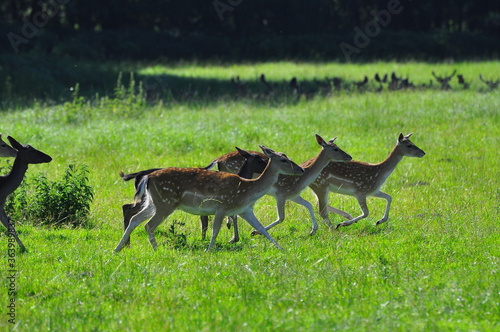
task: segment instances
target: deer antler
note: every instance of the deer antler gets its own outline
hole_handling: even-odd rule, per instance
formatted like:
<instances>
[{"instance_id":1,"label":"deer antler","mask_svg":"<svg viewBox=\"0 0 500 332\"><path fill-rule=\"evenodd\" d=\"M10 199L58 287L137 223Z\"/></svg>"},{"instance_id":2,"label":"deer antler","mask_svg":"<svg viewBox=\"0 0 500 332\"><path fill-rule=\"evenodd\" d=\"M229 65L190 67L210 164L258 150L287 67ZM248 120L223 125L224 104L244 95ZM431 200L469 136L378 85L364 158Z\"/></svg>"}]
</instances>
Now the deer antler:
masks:
<instances>
[{"instance_id":1,"label":"deer antler","mask_svg":"<svg viewBox=\"0 0 500 332\"><path fill-rule=\"evenodd\" d=\"M479 77L480 80L484 83L491 89L496 89L499 85L500 84L500 80L497 80L493 82L493 80L484 80L482 76L482 74L480 74Z\"/></svg>"},{"instance_id":2,"label":"deer antler","mask_svg":"<svg viewBox=\"0 0 500 332\"><path fill-rule=\"evenodd\" d=\"M451 87L449 84L449 82L456 73L456 70L454 70L452 74L450 76L446 76L442 77L436 75L434 71L432 71L432 74L437 81L441 84L441 88L444 90L448 90L452 88Z\"/></svg>"}]
</instances>

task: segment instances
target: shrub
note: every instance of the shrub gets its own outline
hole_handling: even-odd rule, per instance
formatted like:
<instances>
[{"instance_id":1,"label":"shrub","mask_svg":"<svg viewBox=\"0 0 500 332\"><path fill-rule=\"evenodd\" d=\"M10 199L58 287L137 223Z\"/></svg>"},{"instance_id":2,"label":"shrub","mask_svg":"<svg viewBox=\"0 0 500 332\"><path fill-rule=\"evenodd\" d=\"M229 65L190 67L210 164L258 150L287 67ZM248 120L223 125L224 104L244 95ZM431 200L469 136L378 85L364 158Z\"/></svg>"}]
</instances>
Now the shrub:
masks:
<instances>
[{"instance_id":1,"label":"shrub","mask_svg":"<svg viewBox=\"0 0 500 332\"><path fill-rule=\"evenodd\" d=\"M22 222L26 222L38 225L48 225L58 227L66 226L79 227L77 226L90 227L89 218L90 208L93 198L93 188L88 185L88 169L86 165L78 166L70 164L66 169L64 176L61 180L52 182L48 180L44 174L40 173L36 176L32 178L26 178L21 185L8 199L6 205L6 210L11 219Z\"/></svg>"}]
</instances>

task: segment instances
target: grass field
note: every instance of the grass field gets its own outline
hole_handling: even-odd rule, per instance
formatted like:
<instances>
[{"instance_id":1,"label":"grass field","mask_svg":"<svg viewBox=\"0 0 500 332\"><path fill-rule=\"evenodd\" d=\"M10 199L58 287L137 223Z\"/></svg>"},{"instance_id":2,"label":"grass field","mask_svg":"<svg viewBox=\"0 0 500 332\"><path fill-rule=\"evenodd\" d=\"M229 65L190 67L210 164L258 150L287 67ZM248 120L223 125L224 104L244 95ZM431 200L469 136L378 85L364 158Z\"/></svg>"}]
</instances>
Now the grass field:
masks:
<instances>
[{"instance_id":1,"label":"grass field","mask_svg":"<svg viewBox=\"0 0 500 332\"><path fill-rule=\"evenodd\" d=\"M66 331L169 330L194 331L322 331L326 330L383 331L492 331L500 329L500 229L499 222L500 170L497 148L500 144L500 92L482 89L477 74L493 77L500 72L499 62L447 64L381 63L359 65L280 63L268 64L208 65L145 66L136 70L141 75L156 75L166 85L172 77L189 77L191 81L226 81L236 74L247 80L256 80L262 71L274 82L296 76L302 80L322 79L328 71L357 80L377 72L397 72L411 77L419 84L429 82L431 71L450 74L454 68L475 79L470 90L442 91L438 89L372 92L341 92L328 96L295 99L235 98L221 94L219 98L145 104L112 100L82 101L52 106L37 104L25 109L14 108L2 110L0 131L53 156L51 164L29 166L28 176L41 172L54 179L61 177L68 163L88 164L95 196L92 208L92 227L77 229L57 229L18 224L16 228L29 251L15 256L15 296L8 295L9 274L6 233L0 234L2 283L0 329L25 331L46 330ZM250 237L250 225L241 223L241 242L228 245L232 230L220 230L217 251L204 252L209 240L201 241L198 217L177 211L156 231L160 248L154 253L141 226L132 235L132 247L117 254L112 252L122 236L121 205L132 200L134 186L119 179L118 171L132 172L158 166L205 166L215 157L238 147L256 150L259 143L283 152L299 163L318 154L315 132L326 138L338 136L336 143L356 160L380 162L390 153L399 133L413 132L412 141L427 153L423 159L404 159L382 189L394 197L389 222L375 227L374 223L383 215L385 200L368 199L371 215L358 223L330 233L323 223L315 236L309 236L310 222L306 209L287 202L287 219L270 233L286 250L278 251L263 237ZM276 219L274 200L266 196L255 204L256 215L265 226ZM330 194L330 204L356 216L360 211L355 198ZM187 243L175 249L169 238L175 220L175 235L186 236ZM7 305L15 299L15 324L10 324ZM313 193L307 188L303 197L316 204ZM331 215L333 222L341 222L340 217Z\"/></svg>"}]
</instances>

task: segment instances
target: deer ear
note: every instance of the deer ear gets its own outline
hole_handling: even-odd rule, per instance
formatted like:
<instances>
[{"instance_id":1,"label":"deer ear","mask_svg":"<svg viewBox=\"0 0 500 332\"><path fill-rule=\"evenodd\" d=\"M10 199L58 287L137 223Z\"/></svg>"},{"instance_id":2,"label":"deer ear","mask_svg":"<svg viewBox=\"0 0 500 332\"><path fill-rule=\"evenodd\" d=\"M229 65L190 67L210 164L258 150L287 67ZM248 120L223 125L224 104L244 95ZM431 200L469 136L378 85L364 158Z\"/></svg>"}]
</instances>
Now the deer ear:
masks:
<instances>
[{"instance_id":1,"label":"deer ear","mask_svg":"<svg viewBox=\"0 0 500 332\"><path fill-rule=\"evenodd\" d=\"M245 150L241 149L237 147L235 147L239 154L243 157L247 159L251 156L249 152Z\"/></svg>"},{"instance_id":2,"label":"deer ear","mask_svg":"<svg viewBox=\"0 0 500 332\"><path fill-rule=\"evenodd\" d=\"M11 145L14 149L19 150L23 148L23 145L22 145L12 137L10 136L8 136L8 139L11 144Z\"/></svg>"},{"instance_id":3,"label":"deer ear","mask_svg":"<svg viewBox=\"0 0 500 332\"><path fill-rule=\"evenodd\" d=\"M262 145L259 145L260 149L261 148L265 155L269 157L269 159L272 155L276 155L276 154L273 150Z\"/></svg>"},{"instance_id":4,"label":"deer ear","mask_svg":"<svg viewBox=\"0 0 500 332\"><path fill-rule=\"evenodd\" d=\"M398 143L401 143L403 141L404 137L405 136L401 133L400 132L398 139Z\"/></svg>"},{"instance_id":5,"label":"deer ear","mask_svg":"<svg viewBox=\"0 0 500 332\"><path fill-rule=\"evenodd\" d=\"M409 139L413 134L414 133L409 133L410 134L403 136L406 138L404 139Z\"/></svg>"},{"instance_id":6,"label":"deer ear","mask_svg":"<svg viewBox=\"0 0 500 332\"><path fill-rule=\"evenodd\" d=\"M322 146L325 146L326 144L326 143L322 137L317 134L315 135L316 137L317 143Z\"/></svg>"}]
</instances>

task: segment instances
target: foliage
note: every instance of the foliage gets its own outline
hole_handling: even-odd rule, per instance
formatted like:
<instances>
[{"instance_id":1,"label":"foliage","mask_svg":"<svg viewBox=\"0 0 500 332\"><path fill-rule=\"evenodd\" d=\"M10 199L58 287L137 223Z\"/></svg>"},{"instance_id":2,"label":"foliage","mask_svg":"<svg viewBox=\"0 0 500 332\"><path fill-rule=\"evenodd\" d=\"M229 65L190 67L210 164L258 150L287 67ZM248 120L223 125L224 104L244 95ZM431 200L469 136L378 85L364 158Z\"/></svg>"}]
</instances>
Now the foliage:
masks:
<instances>
[{"instance_id":1,"label":"foliage","mask_svg":"<svg viewBox=\"0 0 500 332\"><path fill-rule=\"evenodd\" d=\"M81 167L71 164L66 167L65 173L61 180L57 181L49 181L45 175L41 173L34 177L27 177L20 186L8 199L6 206L6 210L11 219L20 222L27 222L34 225L48 225L57 227L66 226L78 227L82 226L86 227L90 226L89 221L89 217L90 209L94 195L92 187L88 183L88 168L84 163Z\"/></svg>"},{"instance_id":2,"label":"foliage","mask_svg":"<svg viewBox=\"0 0 500 332\"><path fill-rule=\"evenodd\" d=\"M184 233L179 231L180 226L181 227L186 225L184 224L186 223L175 220L174 219L170 225L169 224L167 235L166 233L166 238L168 242L173 248L178 249L185 248L187 245L187 235Z\"/></svg>"},{"instance_id":3,"label":"foliage","mask_svg":"<svg viewBox=\"0 0 500 332\"><path fill-rule=\"evenodd\" d=\"M69 1L63 6L54 5L55 3L42 4L35 0L19 0L14 3L8 2L0 6L0 14L9 25L24 21L33 22L42 11L50 15L42 27L59 33L70 30L90 30L98 32L128 30L167 31L174 35L182 36L199 33L239 36L254 34L259 35L264 33L290 35L301 33L333 33L349 29L373 19L375 13L389 8L390 1L364 0L353 2L349 0L316 0L308 2L297 0L276 0L272 2L263 0L243 1L199 1L195 0L175 1L145 1L139 2L132 0L117 2L109 0L100 1L90 0L84 3L77 1ZM498 6L488 0L475 1L429 0L424 3L401 0L392 3L392 7L401 8L390 22L390 28L394 30L423 30L444 29L452 32L463 31L498 32Z\"/></svg>"}]
</instances>

